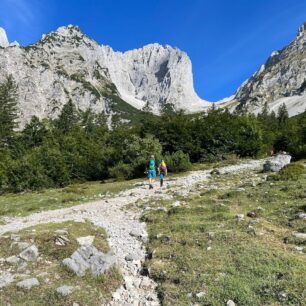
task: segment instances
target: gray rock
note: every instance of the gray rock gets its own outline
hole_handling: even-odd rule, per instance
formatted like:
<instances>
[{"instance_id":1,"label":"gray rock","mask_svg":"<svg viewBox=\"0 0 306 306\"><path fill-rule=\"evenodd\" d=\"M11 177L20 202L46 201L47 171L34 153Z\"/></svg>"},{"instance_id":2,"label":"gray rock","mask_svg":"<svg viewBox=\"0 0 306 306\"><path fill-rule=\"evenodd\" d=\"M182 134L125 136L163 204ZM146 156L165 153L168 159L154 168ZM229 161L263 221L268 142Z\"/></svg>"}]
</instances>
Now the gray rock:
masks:
<instances>
[{"instance_id":1,"label":"gray rock","mask_svg":"<svg viewBox=\"0 0 306 306\"><path fill-rule=\"evenodd\" d=\"M276 172L280 171L283 167L290 163L291 159L291 156L287 154L279 154L269 160L264 164L264 171L269 172Z\"/></svg>"},{"instance_id":2,"label":"gray rock","mask_svg":"<svg viewBox=\"0 0 306 306\"><path fill-rule=\"evenodd\" d=\"M63 265L73 272L79 276L84 276L86 271L86 270L90 269L93 276L98 276L109 270L116 262L116 257L112 254L105 254L99 251L93 246L81 246L78 250L73 253L71 257L63 260Z\"/></svg>"},{"instance_id":3,"label":"gray rock","mask_svg":"<svg viewBox=\"0 0 306 306\"><path fill-rule=\"evenodd\" d=\"M35 262L37 260L39 253L37 247L35 245L31 245L31 246L22 251L18 256L26 261L30 261Z\"/></svg>"},{"instance_id":4,"label":"gray rock","mask_svg":"<svg viewBox=\"0 0 306 306\"><path fill-rule=\"evenodd\" d=\"M35 286L39 286L40 285L39 281L35 278L30 278L19 282L16 284L17 288L22 289L30 290L31 288Z\"/></svg>"},{"instance_id":5,"label":"gray rock","mask_svg":"<svg viewBox=\"0 0 306 306\"><path fill-rule=\"evenodd\" d=\"M15 256L11 256L7 258L6 257L5 262L10 264L15 265L19 263L20 263L21 259L19 257Z\"/></svg>"},{"instance_id":6,"label":"gray rock","mask_svg":"<svg viewBox=\"0 0 306 306\"><path fill-rule=\"evenodd\" d=\"M126 255L125 258L126 261L133 261L138 260L138 257L134 254L131 253L131 254Z\"/></svg>"},{"instance_id":7,"label":"gray rock","mask_svg":"<svg viewBox=\"0 0 306 306\"><path fill-rule=\"evenodd\" d=\"M66 285L64 285L62 286L57 288L56 291L59 294L63 296L66 296L74 292L76 289L75 287Z\"/></svg>"},{"instance_id":8,"label":"gray rock","mask_svg":"<svg viewBox=\"0 0 306 306\"><path fill-rule=\"evenodd\" d=\"M215 232L208 232L208 237L210 238L214 238L215 236Z\"/></svg>"},{"instance_id":9,"label":"gray rock","mask_svg":"<svg viewBox=\"0 0 306 306\"><path fill-rule=\"evenodd\" d=\"M1 272L0 270L0 288L4 288L5 287L14 281L14 275L13 275L9 272L3 271Z\"/></svg>"}]
</instances>

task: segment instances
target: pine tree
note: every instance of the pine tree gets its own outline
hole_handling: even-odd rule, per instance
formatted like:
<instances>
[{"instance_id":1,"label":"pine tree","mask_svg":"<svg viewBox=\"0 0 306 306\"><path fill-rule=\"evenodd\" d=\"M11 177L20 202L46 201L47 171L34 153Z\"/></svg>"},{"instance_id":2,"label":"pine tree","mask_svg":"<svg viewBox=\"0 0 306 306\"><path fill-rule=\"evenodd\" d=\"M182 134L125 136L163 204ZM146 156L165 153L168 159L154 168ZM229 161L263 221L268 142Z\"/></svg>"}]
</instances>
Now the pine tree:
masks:
<instances>
[{"instance_id":1,"label":"pine tree","mask_svg":"<svg viewBox=\"0 0 306 306\"><path fill-rule=\"evenodd\" d=\"M278 111L277 118L280 125L282 125L287 122L287 121L289 117L288 111L285 103L284 103L279 107Z\"/></svg>"},{"instance_id":2,"label":"pine tree","mask_svg":"<svg viewBox=\"0 0 306 306\"><path fill-rule=\"evenodd\" d=\"M18 117L17 112L17 87L14 81L12 76L10 74L4 83L0 84L0 147L4 147L8 145L10 141L13 136L14 130L18 126L17 119Z\"/></svg>"},{"instance_id":3,"label":"pine tree","mask_svg":"<svg viewBox=\"0 0 306 306\"><path fill-rule=\"evenodd\" d=\"M63 107L62 111L57 120L56 121L56 125L58 128L59 129L65 133L69 132L78 121L78 117L77 110L75 106L71 100L69 100Z\"/></svg>"}]
</instances>

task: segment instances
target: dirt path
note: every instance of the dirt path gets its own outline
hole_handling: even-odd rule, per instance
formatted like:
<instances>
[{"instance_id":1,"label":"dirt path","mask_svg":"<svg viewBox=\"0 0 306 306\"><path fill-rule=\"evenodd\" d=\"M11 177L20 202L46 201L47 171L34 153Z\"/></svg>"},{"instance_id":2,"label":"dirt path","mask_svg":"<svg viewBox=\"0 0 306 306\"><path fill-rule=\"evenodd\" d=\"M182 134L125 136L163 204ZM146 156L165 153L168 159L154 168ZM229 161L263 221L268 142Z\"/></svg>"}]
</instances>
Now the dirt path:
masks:
<instances>
[{"instance_id":1,"label":"dirt path","mask_svg":"<svg viewBox=\"0 0 306 306\"><path fill-rule=\"evenodd\" d=\"M160 305L155 291L156 285L151 279L146 276L141 275L141 265L145 258L146 253L144 245L147 235L145 228L145 224L139 221L142 211L133 209L127 209L126 206L134 203L139 200L146 200L162 198L172 198L170 193L174 192L183 195L188 195L195 185L206 180L210 177L210 170L204 171L194 171L185 176L167 182L169 188L162 190L158 188L149 191L146 184L139 184L133 188L120 193L115 197L107 199L63 209L42 212L19 218L8 218L6 224L0 226L0 235L10 231L18 231L27 227L43 223L58 222L62 222L70 220L81 221L88 219L96 225L102 227L107 231L109 243L117 258L117 262L122 272L124 279L124 285L117 290L113 295L113 300L109 305L115 306L132 305L144 305L149 306ZM263 164L264 160L254 160L243 164L224 167L218 170L222 173L233 173L256 168Z\"/></svg>"}]
</instances>

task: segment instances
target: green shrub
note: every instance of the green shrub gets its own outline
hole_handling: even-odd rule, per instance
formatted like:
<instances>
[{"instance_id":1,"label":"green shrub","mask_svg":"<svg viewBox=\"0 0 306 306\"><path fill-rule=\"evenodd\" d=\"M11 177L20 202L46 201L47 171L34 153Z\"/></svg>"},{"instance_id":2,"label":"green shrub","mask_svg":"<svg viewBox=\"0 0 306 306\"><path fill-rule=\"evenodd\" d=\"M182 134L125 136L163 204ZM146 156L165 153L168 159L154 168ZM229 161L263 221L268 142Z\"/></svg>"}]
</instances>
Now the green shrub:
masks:
<instances>
[{"instance_id":1,"label":"green shrub","mask_svg":"<svg viewBox=\"0 0 306 306\"><path fill-rule=\"evenodd\" d=\"M305 168L303 164L299 163L293 163L287 165L279 171L279 173L274 177L278 180L298 180L301 176L305 174Z\"/></svg>"},{"instance_id":2,"label":"green shrub","mask_svg":"<svg viewBox=\"0 0 306 306\"><path fill-rule=\"evenodd\" d=\"M165 159L167 166L168 170L171 172L179 172L186 171L191 169L191 164L190 160L189 155L181 151L177 151L170 155L171 154L167 154L165 157Z\"/></svg>"},{"instance_id":3,"label":"green shrub","mask_svg":"<svg viewBox=\"0 0 306 306\"><path fill-rule=\"evenodd\" d=\"M109 173L111 177L116 179L117 180L123 180L132 178L133 174L133 169L132 165L123 163L121 160L118 164L113 167L109 169Z\"/></svg>"}]
</instances>

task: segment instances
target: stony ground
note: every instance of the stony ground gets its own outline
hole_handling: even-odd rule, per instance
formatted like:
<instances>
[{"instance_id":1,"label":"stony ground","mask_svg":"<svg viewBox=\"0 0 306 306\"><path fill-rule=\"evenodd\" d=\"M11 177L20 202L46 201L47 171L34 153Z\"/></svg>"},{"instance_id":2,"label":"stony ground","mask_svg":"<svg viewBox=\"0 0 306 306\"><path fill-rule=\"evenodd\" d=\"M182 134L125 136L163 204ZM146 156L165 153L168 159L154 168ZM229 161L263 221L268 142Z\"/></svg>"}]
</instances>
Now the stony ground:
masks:
<instances>
[{"instance_id":1,"label":"stony ground","mask_svg":"<svg viewBox=\"0 0 306 306\"><path fill-rule=\"evenodd\" d=\"M122 273L124 280L124 284L117 291L113 293L113 299L109 305L159 305L159 301L156 293L156 283L142 273L142 264L145 260L146 254L144 243L147 238L145 223L141 222L140 219L143 210L138 208L134 203L146 203L157 199L169 200L173 199L173 194L178 195L185 196L194 191L196 185L209 179L211 170L205 171L194 171L184 176L175 178L167 183L167 188L161 189L156 185L153 190L148 190L148 186L144 183L136 184L134 188L121 192L117 196L86 204L79 205L69 208L43 212L30 215L26 217L10 218L4 218L5 224L0 226L0 235L10 232L16 232L25 228L39 224L54 222L55 223L72 220L80 222L88 220L97 226L102 227L106 230L110 247L117 257L117 263ZM262 160L257 161L249 161L241 164L224 167L219 169L220 173L234 173L257 168L263 164Z\"/></svg>"}]
</instances>

